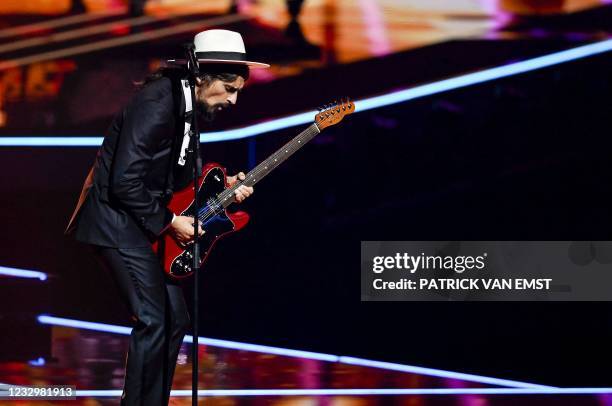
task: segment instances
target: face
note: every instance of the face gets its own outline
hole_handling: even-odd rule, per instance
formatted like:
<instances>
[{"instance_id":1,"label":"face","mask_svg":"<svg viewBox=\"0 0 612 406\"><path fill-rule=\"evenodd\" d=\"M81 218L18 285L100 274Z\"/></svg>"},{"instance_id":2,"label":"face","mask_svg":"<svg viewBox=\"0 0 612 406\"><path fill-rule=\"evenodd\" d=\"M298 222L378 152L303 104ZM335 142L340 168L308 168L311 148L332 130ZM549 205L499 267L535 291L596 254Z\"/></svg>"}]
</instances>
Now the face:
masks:
<instances>
[{"instance_id":1,"label":"face","mask_svg":"<svg viewBox=\"0 0 612 406\"><path fill-rule=\"evenodd\" d=\"M236 105L238 94L244 86L245 82L243 77L239 76L232 82L227 82L217 79L207 86L204 85L203 82L199 82L196 91L196 96L200 112L204 114L204 118L208 121L211 121L219 111L226 109L231 105Z\"/></svg>"}]
</instances>

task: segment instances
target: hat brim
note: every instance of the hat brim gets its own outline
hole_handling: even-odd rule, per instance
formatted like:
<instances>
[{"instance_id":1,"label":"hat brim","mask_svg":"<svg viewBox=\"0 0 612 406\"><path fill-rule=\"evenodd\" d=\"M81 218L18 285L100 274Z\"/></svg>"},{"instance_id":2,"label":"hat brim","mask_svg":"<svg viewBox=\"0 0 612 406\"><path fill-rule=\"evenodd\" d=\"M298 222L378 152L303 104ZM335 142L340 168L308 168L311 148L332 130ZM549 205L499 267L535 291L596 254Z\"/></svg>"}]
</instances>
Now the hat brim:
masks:
<instances>
[{"instance_id":1,"label":"hat brim","mask_svg":"<svg viewBox=\"0 0 612 406\"><path fill-rule=\"evenodd\" d=\"M214 59L198 59L198 63L206 63L229 64L237 64L246 65L250 68L268 68L271 66L268 64L259 62L249 61L226 60ZM186 59L171 59L166 61L169 63L182 65L186 64Z\"/></svg>"}]
</instances>

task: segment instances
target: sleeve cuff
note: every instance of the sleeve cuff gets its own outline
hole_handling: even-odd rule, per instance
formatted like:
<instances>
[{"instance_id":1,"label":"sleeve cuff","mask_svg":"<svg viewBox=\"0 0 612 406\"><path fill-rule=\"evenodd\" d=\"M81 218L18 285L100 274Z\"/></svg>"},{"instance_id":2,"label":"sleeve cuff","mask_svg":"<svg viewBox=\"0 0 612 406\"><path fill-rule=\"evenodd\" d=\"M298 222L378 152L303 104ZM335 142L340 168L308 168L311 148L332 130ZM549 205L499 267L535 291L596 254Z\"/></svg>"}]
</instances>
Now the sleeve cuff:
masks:
<instances>
[{"instance_id":1,"label":"sleeve cuff","mask_svg":"<svg viewBox=\"0 0 612 406\"><path fill-rule=\"evenodd\" d=\"M172 214L172 220L163 228L159 234L160 235L167 231L168 229L172 224L177 216L174 213L170 213Z\"/></svg>"}]
</instances>

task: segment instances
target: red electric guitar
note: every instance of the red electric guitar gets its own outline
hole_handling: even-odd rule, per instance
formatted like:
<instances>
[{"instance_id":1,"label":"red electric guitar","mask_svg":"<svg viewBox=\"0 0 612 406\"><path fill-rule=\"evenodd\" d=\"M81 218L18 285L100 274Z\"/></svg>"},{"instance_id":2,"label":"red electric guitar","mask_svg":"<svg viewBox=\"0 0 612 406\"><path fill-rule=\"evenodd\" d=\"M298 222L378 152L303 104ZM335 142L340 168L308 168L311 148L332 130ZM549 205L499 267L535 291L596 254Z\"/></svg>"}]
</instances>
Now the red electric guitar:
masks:
<instances>
[{"instance_id":1,"label":"red electric guitar","mask_svg":"<svg viewBox=\"0 0 612 406\"><path fill-rule=\"evenodd\" d=\"M227 212L227 207L234 202L234 192L240 185L253 186L294 153L324 129L340 122L345 116L354 112L355 107L353 102L347 98L339 102L324 107L315 117L315 122L257 166L247 174L244 180L238 181L230 187L226 180L226 169L214 163L206 164L198 181L199 186L198 195L199 210L198 214L202 229L206 232L199 238L200 254L199 266L201 267L209 254L216 241L223 236L243 228L249 220L249 216L246 212L240 211L233 213ZM190 276L192 272L193 245L186 247L180 246L167 232L154 246L155 251L163 247L163 263L165 272L170 276L178 279ZM185 216L193 216L193 185L175 193L168 206L173 212Z\"/></svg>"}]
</instances>

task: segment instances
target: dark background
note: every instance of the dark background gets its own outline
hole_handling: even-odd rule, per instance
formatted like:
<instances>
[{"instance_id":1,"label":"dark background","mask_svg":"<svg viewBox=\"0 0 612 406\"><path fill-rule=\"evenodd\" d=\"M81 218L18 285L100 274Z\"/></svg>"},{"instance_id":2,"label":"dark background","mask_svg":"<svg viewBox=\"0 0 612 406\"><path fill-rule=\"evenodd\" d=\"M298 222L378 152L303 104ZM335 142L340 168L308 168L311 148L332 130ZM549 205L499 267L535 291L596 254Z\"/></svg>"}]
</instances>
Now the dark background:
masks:
<instances>
[{"instance_id":1,"label":"dark background","mask_svg":"<svg viewBox=\"0 0 612 406\"><path fill-rule=\"evenodd\" d=\"M562 386L612 386L610 371L611 305L606 302L557 303L525 302L462 303L360 302L360 240L612 240L612 182L610 126L611 59L607 54L350 116L339 125L328 129L256 187L256 193L242 207L253 215L247 228L217 244L201 277L201 334L205 336L426 366ZM3 228L1 264L51 273L49 297L3 300L8 313L35 312L38 307L55 316L128 325L129 319L110 277L94 264L83 247L61 236L95 153L95 148L0 148L0 210ZM307 73L298 84L279 81L277 102L281 107L302 94L305 101L325 98L307 83L324 82L351 72L335 90L351 95L352 84L362 89L393 88L398 83L425 81L428 69L415 76L406 65L393 58L385 64L345 66L327 73ZM250 167L249 150L259 163L301 129L293 128L246 140L202 145L205 161L223 162L232 174ZM500 43L489 65L545 49L554 50L568 44L546 41L528 49L519 41ZM482 42L442 44L466 63L483 63ZM263 97L263 88L251 87L234 113L238 116Z\"/></svg>"}]
</instances>

